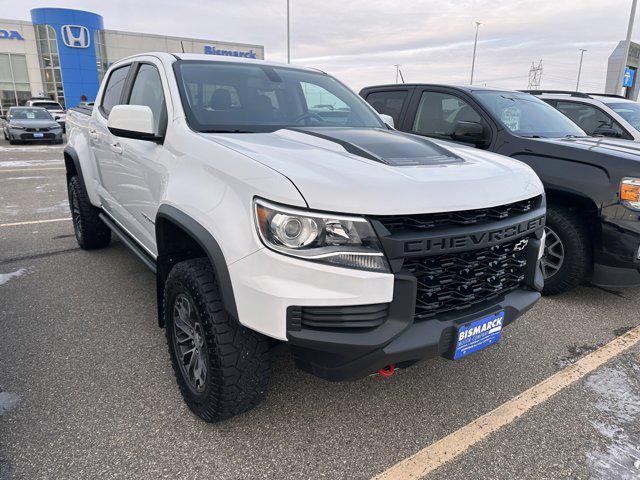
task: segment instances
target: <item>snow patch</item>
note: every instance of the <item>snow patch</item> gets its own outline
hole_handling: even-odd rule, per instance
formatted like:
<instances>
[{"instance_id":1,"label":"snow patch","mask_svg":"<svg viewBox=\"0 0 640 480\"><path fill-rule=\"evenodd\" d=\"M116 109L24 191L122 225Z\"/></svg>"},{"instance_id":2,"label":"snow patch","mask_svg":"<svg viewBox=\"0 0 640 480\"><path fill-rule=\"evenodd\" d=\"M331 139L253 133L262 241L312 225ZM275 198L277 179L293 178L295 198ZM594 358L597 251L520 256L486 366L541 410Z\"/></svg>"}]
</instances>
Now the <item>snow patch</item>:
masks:
<instances>
[{"instance_id":1,"label":"snow patch","mask_svg":"<svg viewBox=\"0 0 640 480\"><path fill-rule=\"evenodd\" d=\"M68 200L65 200L53 206L37 208L36 210L37 213L59 213L63 214L70 213L69 203Z\"/></svg>"},{"instance_id":2,"label":"snow patch","mask_svg":"<svg viewBox=\"0 0 640 480\"><path fill-rule=\"evenodd\" d=\"M1 416L16 408L20 404L22 400L21 396L15 393L9 392L0 392L0 416Z\"/></svg>"},{"instance_id":3,"label":"snow patch","mask_svg":"<svg viewBox=\"0 0 640 480\"><path fill-rule=\"evenodd\" d=\"M27 167L50 166L56 166L63 165L64 161L57 159L53 159L49 160L18 160L4 161L0 161L0 168L8 168Z\"/></svg>"},{"instance_id":4,"label":"snow patch","mask_svg":"<svg viewBox=\"0 0 640 480\"><path fill-rule=\"evenodd\" d=\"M628 373L624 365L604 366L585 380L585 386L596 395L597 400L594 406L599 413L599 418L590 421L592 425L602 436L608 440L606 447L587 452L587 458L593 473L593 478L600 479L613 479L628 480L640 478L640 430L638 426L640 422L640 381L636 372ZM637 370L637 366L633 365L631 370Z\"/></svg>"},{"instance_id":5,"label":"snow patch","mask_svg":"<svg viewBox=\"0 0 640 480\"><path fill-rule=\"evenodd\" d=\"M28 270L25 268L21 268L16 271L7 273L0 273L0 285L2 285L10 281L11 279L20 277L28 273Z\"/></svg>"}]
</instances>

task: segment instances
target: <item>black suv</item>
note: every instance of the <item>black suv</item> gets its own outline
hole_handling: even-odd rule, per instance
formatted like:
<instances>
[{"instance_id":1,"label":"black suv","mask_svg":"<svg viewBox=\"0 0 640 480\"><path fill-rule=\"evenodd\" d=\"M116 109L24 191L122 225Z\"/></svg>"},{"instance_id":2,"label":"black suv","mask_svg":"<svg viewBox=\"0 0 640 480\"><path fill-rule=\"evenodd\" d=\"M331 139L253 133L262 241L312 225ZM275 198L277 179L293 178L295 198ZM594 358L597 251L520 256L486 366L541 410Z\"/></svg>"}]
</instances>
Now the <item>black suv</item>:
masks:
<instances>
[{"instance_id":1,"label":"black suv","mask_svg":"<svg viewBox=\"0 0 640 480\"><path fill-rule=\"evenodd\" d=\"M544 183L547 197L546 247L543 262L546 294L560 293L586 280L604 287L640 285L640 149L635 142L598 137L588 137L577 125L545 102L527 93L478 87L420 84L396 84L364 88L359 94L380 113L391 115L398 130L488 150L517 159L531 166Z\"/></svg>"}]
</instances>

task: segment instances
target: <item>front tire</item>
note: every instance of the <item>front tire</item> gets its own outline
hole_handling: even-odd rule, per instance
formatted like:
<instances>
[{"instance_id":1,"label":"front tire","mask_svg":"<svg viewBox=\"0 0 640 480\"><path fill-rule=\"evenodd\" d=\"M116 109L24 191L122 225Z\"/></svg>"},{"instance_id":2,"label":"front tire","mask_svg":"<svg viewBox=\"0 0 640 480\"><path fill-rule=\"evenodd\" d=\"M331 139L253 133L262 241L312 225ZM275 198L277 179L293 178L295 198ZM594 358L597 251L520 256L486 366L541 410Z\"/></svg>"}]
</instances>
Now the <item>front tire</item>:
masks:
<instances>
[{"instance_id":1,"label":"front tire","mask_svg":"<svg viewBox=\"0 0 640 480\"><path fill-rule=\"evenodd\" d=\"M87 193L80 182L79 177L76 175L69 180L68 188L69 202L76 239L81 248L87 250L96 249L105 247L109 244L111 237L111 230L99 219L99 209L93 206L90 202Z\"/></svg>"},{"instance_id":2,"label":"front tire","mask_svg":"<svg viewBox=\"0 0 640 480\"><path fill-rule=\"evenodd\" d=\"M165 283L163 307L166 337L174 371L180 391L186 404L196 415L208 422L224 420L249 410L261 403L265 397L268 385L269 341L266 337L241 325L224 311L213 270L208 260L202 258L180 262L173 267Z\"/></svg>"},{"instance_id":3,"label":"front tire","mask_svg":"<svg viewBox=\"0 0 640 480\"><path fill-rule=\"evenodd\" d=\"M543 291L543 295L554 295L570 290L584 281L592 265L591 254L591 248L587 226L583 220L570 210L559 206L549 206L547 210L545 251L541 263L545 281Z\"/></svg>"}]
</instances>

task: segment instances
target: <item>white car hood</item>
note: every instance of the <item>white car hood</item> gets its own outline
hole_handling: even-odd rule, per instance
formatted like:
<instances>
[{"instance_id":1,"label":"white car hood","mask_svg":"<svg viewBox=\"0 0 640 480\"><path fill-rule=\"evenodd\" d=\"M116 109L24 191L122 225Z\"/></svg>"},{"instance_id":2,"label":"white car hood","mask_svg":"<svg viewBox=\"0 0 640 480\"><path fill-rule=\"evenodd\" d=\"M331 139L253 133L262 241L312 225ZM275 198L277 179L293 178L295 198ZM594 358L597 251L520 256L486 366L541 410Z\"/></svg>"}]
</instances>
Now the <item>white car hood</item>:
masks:
<instances>
[{"instance_id":1,"label":"white car hood","mask_svg":"<svg viewBox=\"0 0 640 480\"><path fill-rule=\"evenodd\" d=\"M206 138L239 152L275 170L290 179L312 209L336 212L381 215L427 213L475 209L511 203L541 194L544 188L535 173L527 165L500 155L454 144L429 140L418 136L380 129L318 129L284 129L271 133L221 134L201 134Z\"/></svg>"}]
</instances>

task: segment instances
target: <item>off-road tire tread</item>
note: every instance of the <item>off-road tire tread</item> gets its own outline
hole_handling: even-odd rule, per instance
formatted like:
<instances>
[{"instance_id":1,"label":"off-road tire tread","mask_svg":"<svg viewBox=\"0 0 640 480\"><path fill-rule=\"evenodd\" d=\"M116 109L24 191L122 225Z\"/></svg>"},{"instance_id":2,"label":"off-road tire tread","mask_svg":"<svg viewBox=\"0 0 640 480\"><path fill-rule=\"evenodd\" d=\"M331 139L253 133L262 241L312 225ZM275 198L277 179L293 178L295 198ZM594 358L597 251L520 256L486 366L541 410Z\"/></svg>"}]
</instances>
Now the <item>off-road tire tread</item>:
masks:
<instances>
[{"instance_id":1,"label":"off-road tire tread","mask_svg":"<svg viewBox=\"0 0 640 480\"><path fill-rule=\"evenodd\" d=\"M85 190L82 185L78 176L74 175L69 181L69 204L72 209L72 201L71 197L74 189L78 200L78 207L80 211L82 230L81 239L76 238L80 247L86 250L98 249L106 247L110 243L111 237L111 229L101 221L99 217L100 210L92 205Z\"/></svg>"},{"instance_id":2,"label":"off-road tire tread","mask_svg":"<svg viewBox=\"0 0 640 480\"><path fill-rule=\"evenodd\" d=\"M559 272L550 280L546 280L542 294L547 295L554 295L566 292L584 282L592 267L592 257L589 230L585 221L574 212L564 206L550 205L547 209L546 224L562 237L565 255L564 260Z\"/></svg>"},{"instance_id":3,"label":"off-road tire tread","mask_svg":"<svg viewBox=\"0 0 640 480\"><path fill-rule=\"evenodd\" d=\"M188 406L194 413L207 422L221 421L252 409L264 400L268 387L269 363L269 343L268 338L243 326L223 309L221 297L212 267L208 259L200 258L184 261L176 264L169 273L165 286L164 299L165 332L173 368L181 394ZM174 350L173 343L172 299L181 285L192 298L199 313L205 335L208 352L208 385L202 396L198 397L191 390L182 375Z\"/></svg>"}]
</instances>

